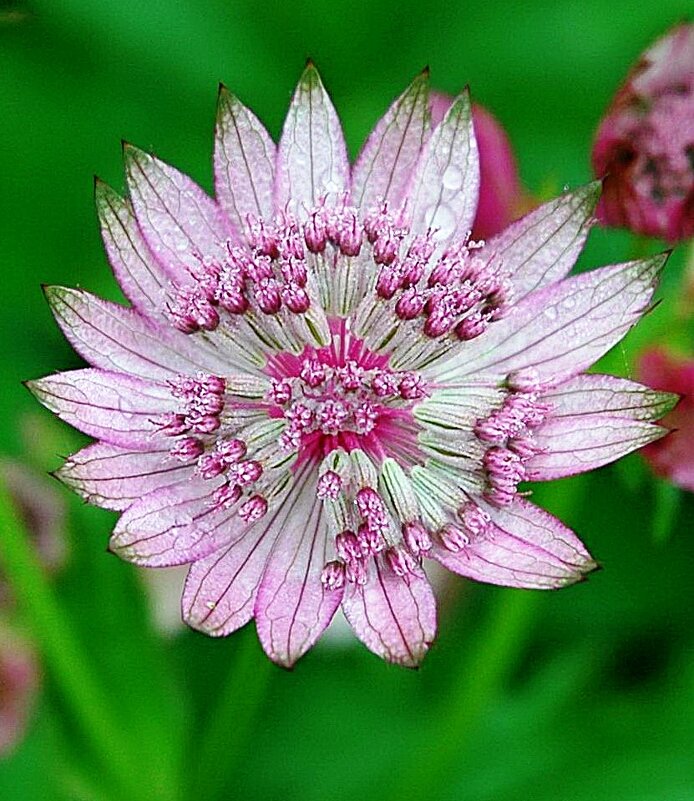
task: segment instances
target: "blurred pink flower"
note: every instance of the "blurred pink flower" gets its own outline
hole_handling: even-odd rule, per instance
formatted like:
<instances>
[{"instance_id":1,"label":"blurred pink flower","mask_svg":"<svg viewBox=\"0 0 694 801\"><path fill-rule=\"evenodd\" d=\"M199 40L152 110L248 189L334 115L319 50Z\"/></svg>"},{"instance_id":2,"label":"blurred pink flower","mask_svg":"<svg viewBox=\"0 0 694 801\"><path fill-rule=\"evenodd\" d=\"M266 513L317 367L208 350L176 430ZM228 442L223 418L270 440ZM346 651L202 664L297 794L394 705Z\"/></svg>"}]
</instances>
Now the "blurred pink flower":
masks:
<instances>
[{"instance_id":1,"label":"blurred pink flower","mask_svg":"<svg viewBox=\"0 0 694 801\"><path fill-rule=\"evenodd\" d=\"M654 348L644 353L640 359L639 368L640 378L647 384L655 389L680 394L682 398L674 409L664 417L662 423L673 430L668 436L656 443L651 443L643 449L643 453L655 472L687 490L694 492L694 359L687 360L672 356L662 348Z\"/></svg>"},{"instance_id":2,"label":"blurred pink flower","mask_svg":"<svg viewBox=\"0 0 694 801\"><path fill-rule=\"evenodd\" d=\"M516 160L509 138L500 123L489 111L479 104L473 104L472 108L474 129L478 147L480 168L480 184L478 205L472 229L472 238L477 239L486 239L499 232L535 205L521 185ZM433 125L438 125L453 101L452 97L440 92L432 92L430 96L430 107Z\"/></svg>"},{"instance_id":3,"label":"blurred pink flower","mask_svg":"<svg viewBox=\"0 0 694 801\"><path fill-rule=\"evenodd\" d=\"M19 461L10 459L0 459L0 481L3 481L35 547L41 562L48 572L54 572L62 566L65 560L67 547L65 532L65 501L58 490L58 485L47 476L41 475ZM0 568L0 606L9 600L9 589L5 586Z\"/></svg>"},{"instance_id":4,"label":"blurred pink flower","mask_svg":"<svg viewBox=\"0 0 694 801\"><path fill-rule=\"evenodd\" d=\"M597 176L606 176L603 195L597 209L597 216L604 225L628 228L639 234L661 237L673 242L692 236L694 232L694 24L687 23L678 26L648 49L642 56L615 97L597 132L592 155L593 168Z\"/></svg>"},{"instance_id":5,"label":"blurred pink flower","mask_svg":"<svg viewBox=\"0 0 694 801\"><path fill-rule=\"evenodd\" d=\"M23 738L38 689L39 681L39 670L35 652L29 644L4 622L0 619L0 757L5 755Z\"/></svg>"},{"instance_id":6,"label":"blurred pink flower","mask_svg":"<svg viewBox=\"0 0 694 801\"><path fill-rule=\"evenodd\" d=\"M596 565L576 534L527 499L520 482L550 480L599 467L664 434L653 421L669 408L669 397L623 379L584 372L628 331L650 305L664 256L610 266L567 278L590 230L599 184L579 188L541 206L482 243L468 238L477 210L480 170L469 96L462 93L435 128L430 124L427 74L420 75L385 113L351 167L338 116L313 65L307 67L296 90L277 146L256 117L225 89L220 93L214 159L216 200L171 166L129 145L125 151L129 200L100 183L96 193L105 247L131 307L122 307L82 291L50 286L46 294L62 330L92 368L54 374L28 384L40 402L98 441L70 457L57 475L87 500L122 513L109 547L126 559L149 568L190 564L183 596L184 619L211 636L227 635L254 618L262 646L272 660L289 667L319 639L340 605L358 639L381 657L409 667L420 663L436 633L436 602L422 562L429 558L468 578L516 587L551 589L580 581Z\"/></svg>"}]
</instances>

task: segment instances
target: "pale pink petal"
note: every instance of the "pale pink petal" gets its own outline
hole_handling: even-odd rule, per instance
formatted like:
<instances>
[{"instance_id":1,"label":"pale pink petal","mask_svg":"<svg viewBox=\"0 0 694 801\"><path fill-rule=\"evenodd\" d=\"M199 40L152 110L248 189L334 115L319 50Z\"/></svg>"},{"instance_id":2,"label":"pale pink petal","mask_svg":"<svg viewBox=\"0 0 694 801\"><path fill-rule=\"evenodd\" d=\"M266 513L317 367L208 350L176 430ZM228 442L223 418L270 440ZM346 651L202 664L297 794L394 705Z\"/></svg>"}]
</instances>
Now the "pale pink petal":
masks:
<instances>
[{"instance_id":1,"label":"pale pink petal","mask_svg":"<svg viewBox=\"0 0 694 801\"><path fill-rule=\"evenodd\" d=\"M184 620L193 627L213 636L221 636L231 633L252 618L256 595L269 553L283 530L302 488L296 482L282 503L253 526L237 530L231 538L232 542L230 546L192 565L187 578L182 604Z\"/></svg>"},{"instance_id":2,"label":"pale pink petal","mask_svg":"<svg viewBox=\"0 0 694 801\"><path fill-rule=\"evenodd\" d=\"M212 495L222 482L221 479L203 480L194 476L188 481L176 486L157 490L135 502L123 513L115 527L109 545L110 549L124 559L139 565L151 567L164 567L192 562L204 557L230 542L238 526L234 523L235 510L218 508L213 502Z\"/></svg>"},{"instance_id":3,"label":"pale pink petal","mask_svg":"<svg viewBox=\"0 0 694 801\"><path fill-rule=\"evenodd\" d=\"M607 413L597 413L549 419L534 431L534 442L543 451L531 458L525 464L526 478L532 481L545 481L585 472L609 463L665 435L667 430L651 423Z\"/></svg>"},{"instance_id":4,"label":"pale pink petal","mask_svg":"<svg viewBox=\"0 0 694 801\"><path fill-rule=\"evenodd\" d=\"M307 481L288 517L268 561L256 600L254 613L259 638L264 649L272 660L285 667L291 667L316 641L331 621L342 597L342 590L326 590L321 583L321 573L328 559L327 533L322 504L316 499L316 482L314 478Z\"/></svg>"},{"instance_id":5,"label":"pale pink petal","mask_svg":"<svg viewBox=\"0 0 694 801\"><path fill-rule=\"evenodd\" d=\"M211 372L228 371L228 362L199 347L188 337L177 331L165 328L144 317L136 310L103 300L82 290L52 286L44 288L47 298L58 323L74 349L93 366L116 372L123 372L164 382L179 373L193 373L199 370Z\"/></svg>"},{"instance_id":6,"label":"pale pink petal","mask_svg":"<svg viewBox=\"0 0 694 801\"><path fill-rule=\"evenodd\" d=\"M83 369L59 373L37 380L27 382L27 386L41 403L71 425L84 433L112 444L136 450L152 450L165 439L159 432L158 420L164 413L176 411L174 399L166 386L123 374L96 369Z\"/></svg>"},{"instance_id":7,"label":"pale pink petal","mask_svg":"<svg viewBox=\"0 0 694 801\"><path fill-rule=\"evenodd\" d=\"M367 582L363 585L351 583L346 587L342 606L346 617L358 638L372 651L388 661L407 667L417 667L426 654L436 634L436 602L430 585L424 573L402 577L395 574L380 556L369 563Z\"/></svg>"},{"instance_id":8,"label":"pale pink petal","mask_svg":"<svg viewBox=\"0 0 694 801\"><path fill-rule=\"evenodd\" d=\"M302 75L294 94L283 129L277 153L275 193L275 205L280 212L287 210L298 216L305 216L307 211L324 198L334 202L349 189L349 165L346 147L339 118L314 66L309 64Z\"/></svg>"},{"instance_id":9,"label":"pale pink petal","mask_svg":"<svg viewBox=\"0 0 694 801\"><path fill-rule=\"evenodd\" d=\"M385 199L396 207L403 202L423 145L429 132L428 89L428 71L418 76L408 88L391 106L369 136L354 165L352 177L352 199L356 206L367 210Z\"/></svg>"},{"instance_id":10,"label":"pale pink petal","mask_svg":"<svg viewBox=\"0 0 694 801\"><path fill-rule=\"evenodd\" d=\"M169 272L184 281L189 270L196 265L196 254L212 258L226 256L226 242L235 236L231 224L219 206L198 186L188 177L162 161L128 144L124 150L129 191L139 226L147 243L159 261L166 266Z\"/></svg>"},{"instance_id":11,"label":"pale pink petal","mask_svg":"<svg viewBox=\"0 0 694 801\"><path fill-rule=\"evenodd\" d=\"M166 450L148 452L132 451L102 442L98 442L84 448L71 456L54 474L60 480L86 501L101 507L120 511L126 509L135 501L152 492L189 479L193 473L193 468L171 458Z\"/></svg>"},{"instance_id":12,"label":"pale pink petal","mask_svg":"<svg viewBox=\"0 0 694 801\"><path fill-rule=\"evenodd\" d=\"M593 374L583 374L576 377L543 394L542 399L551 405L553 418L609 412L619 416L636 420L652 421L660 418L674 407L678 400L678 395L671 392L657 391L633 381L609 375Z\"/></svg>"},{"instance_id":13,"label":"pale pink petal","mask_svg":"<svg viewBox=\"0 0 694 801\"><path fill-rule=\"evenodd\" d=\"M476 103L472 107L472 118L479 159L480 184L479 189L479 199L472 229L472 240L486 240L504 229L524 212L536 205L524 191L519 178L517 163L511 142L501 123L484 107ZM453 102L452 96L432 90L429 97L432 127L438 126Z\"/></svg>"},{"instance_id":14,"label":"pale pink petal","mask_svg":"<svg viewBox=\"0 0 694 801\"><path fill-rule=\"evenodd\" d=\"M519 300L529 293L564 278L573 267L583 247L593 221L592 215L600 193L601 182L593 182L572 192L568 192L536 208L488 240L482 253L490 255L492 264L498 265L512 283L514 300Z\"/></svg>"},{"instance_id":15,"label":"pale pink petal","mask_svg":"<svg viewBox=\"0 0 694 801\"><path fill-rule=\"evenodd\" d=\"M215 189L217 200L237 230L245 231L247 214L271 220L273 212L274 169L276 153L276 147L262 124L253 113L222 85L219 93L214 156Z\"/></svg>"},{"instance_id":16,"label":"pale pink petal","mask_svg":"<svg viewBox=\"0 0 694 801\"><path fill-rule=\"evenodd\" d=\"M485 506L486 511L492 519L487 531L461 550L453 552L438 544L434 545L430 555L453 572L478 581L506 586L535 589L554 589L579 581L596 566L586 549L573 532L552 515L527 501L516 499L513 506L501 508Z\"/></svg>"},{"instance_id":17,"label":"pale pink petal","mask_svg":"<svg viewBox=\"0 0 694 801\"><path fill-rule=\"evenodd\" d=\"M252 618L254 601L267 558L274 539L267 531L266 526L258 525L238 538L229 546L193 563L189 570L182 599L183 620L190 626L212 636L225 636L240 628Z\"/></svg>"},{"instance_id":18,"label":"pale pink petal","mask_svg":"<svg viewBox=\"0 0 694 801\"><path fill-rule=\"evenodd\" d=\"M443 243L455 235L463 236L472 228L477 206L480 183L480 173L478 153L473 127L469 92L464 92L453 104L424 147L413 177L412 186L408 194L408 202L414 231L425 232L430 228L436 231L436 238Z\"/></svg>"},{"instance_id":19,"label":"pale pink petal","mask_svg":"<svg viewBox=\"0 0 694 801\"><path fill-rule=\"evenodd\" d=\"M535 368L538 380L544 383L558 383L575 375L588 367L618 342L647 309L667 255L660 255L649 259L605 267L575 276L532 293L510 310L507 317L492 325L487 332L466 346L464 361L458 357L440 370L439 379L459 378L470 374L500 377L528 368Z\"/></svg>"},{"instance_id":20,"label":"pale pink petal","mask_svg":"<svg viewBox=\"0 0 694 801\"><path fill-rule=\"evenodd\" d=\"M104 182L97 180L95 187L95 199L101 227L101 233L107 254L115 275L125 295L138 309L157 319L163 319L167 301L170 296L170 285L175 273L169 274L158 261L147 245L138 226L131 204L120 196Z\"/></svg>"}]
</instances>

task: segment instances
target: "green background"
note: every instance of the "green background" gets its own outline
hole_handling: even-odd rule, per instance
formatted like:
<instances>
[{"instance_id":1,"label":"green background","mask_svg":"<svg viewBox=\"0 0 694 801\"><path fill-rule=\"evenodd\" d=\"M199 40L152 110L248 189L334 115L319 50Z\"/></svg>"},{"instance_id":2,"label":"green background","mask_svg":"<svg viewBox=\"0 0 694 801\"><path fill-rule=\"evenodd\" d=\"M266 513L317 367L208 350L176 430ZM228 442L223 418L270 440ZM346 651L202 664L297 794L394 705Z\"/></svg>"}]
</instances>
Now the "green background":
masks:
<instances>
[{"instance_id":1,"label":"green background","mask_svg":"<svg viewBox=\"0 0 694 801\"><path fill-rule=\"evenodd\" d=\"M264 661L251 628L219 642L188 631L164 638L154 630L136 570L104 553L114 515L80 505L69 493L71 561L38 613L33 595L15 611L28 631L34 629L47 655L44 688L25 742L0 765L0 799L94 799L302 799L384 798L471 801L682 801L694 799L694 674L692 497L656 481L636 454L617 465L537 489L536 498L578 530L604 568L588 582L559 593L526 593L454 581L441 591L440 637L419 672L387 666L351 641L321 643L288 673ZM102 251L93 206L93 173L121 188L120 138L154 151L210 188L215 97L221 79L278 134L293 87L308 56L316 62L342 118L352 155L392 98L428 63L434 87L452 93L465 86L502 121L515 147L524 184L539 197L588 181L590 143L598 120L627 69L650 42L692 8L685 2L478 2L342 0L199 2L176 0L35 0L29 4L0 2L0 198L2 451L47 472L84 441L40 409L19 382L80 364L50 318L39 284L78 285L114 299L120 296ZM611 371L630 376L639 348L673 337L671 321L686 253L679 247L668 264L658 307L606 360ZM595 230L579 268L629 258L636 249L654 253L659 242L635 243L623 232Z\"/></svg>"}]
</instances>

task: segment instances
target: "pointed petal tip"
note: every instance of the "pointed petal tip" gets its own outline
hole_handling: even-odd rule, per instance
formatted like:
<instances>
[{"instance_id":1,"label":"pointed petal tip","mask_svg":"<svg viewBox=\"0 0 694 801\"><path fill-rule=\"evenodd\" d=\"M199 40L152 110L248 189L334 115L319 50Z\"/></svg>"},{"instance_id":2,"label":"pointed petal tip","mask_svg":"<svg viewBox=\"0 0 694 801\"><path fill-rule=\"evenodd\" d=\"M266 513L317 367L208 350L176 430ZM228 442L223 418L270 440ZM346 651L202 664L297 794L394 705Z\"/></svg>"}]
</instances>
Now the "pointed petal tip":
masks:
<instances>
[{"instance_id":1,"label":"pointed petal tip","mask_svg":"<svg viewBox=\"0 0 694 801\"><path fill-rule=\"evenodd\" d=\"M675 409L684 396L678 393L666 392L658 392L659 395L663 403L663 407L662 416L663 416ZM677 429L669 429L673 431Z\"/></svg>"},{"instance_id":2,"label":"pointed petal tip","mask_svg":"<svg viewBox=\"0 0 694 801\"><path fill-rule=\"evenodd\" d=\"M39 382L42 380L40 379L21 380L21 384L35 397L40 401L39 392L40 394Z\"/></svg>"},{"instance_id":3,"label":"pointed petal tip","mask_svg":"<svg viewBox=\"0 0 694 801\"><path fill-rule=\"evenodd\" d=\"M119 193L105 181L97 175L94 175L94 198L97 209L100 212L103 206L107 204L112 199L121 199Z\"/></svg>"},{"instance_id":4,"label":"pointed petal tip","mask_svg":"<svg viewBox=\"0 0 694 801\"><path fill-rule=\"evenodd\" d=\"M318 69L312 59L308 57L298 85L311 87L318 86L322 86L322 80Z\"/></svg>"},{"instance_id":5,"label":"pointed petal tip","mask_svg":"<svg viewBox=\"0 0 694 801\"><path fill-rule=\"evenodd\" d=\"M127 166L134 162L146 160L149 158L149 154L144 150L124 139L121 142L123 158Z\"/></svg>"},{"instance_id":6,"label":"pointed petal tip","mask_svg":"<svg viewBox=\"0 0 694 801\"><path fill-rule=\"evenodd\" d=\"M64 286L42 283L40 286L45 298L50 305L63 293L79 291L77 290L71 290Z\"/></svg>"},{"instance_id":7,"label":"pointed petal tip","mask_svg":"<svg viewBox=\"0 0 694 801\"><path fill-rule=\"evenodd\" d=\"M218 85L217 100L217 118L223 113L225 105L233 105L239 100L221 80Z\"/></svg>"}]
</instances>

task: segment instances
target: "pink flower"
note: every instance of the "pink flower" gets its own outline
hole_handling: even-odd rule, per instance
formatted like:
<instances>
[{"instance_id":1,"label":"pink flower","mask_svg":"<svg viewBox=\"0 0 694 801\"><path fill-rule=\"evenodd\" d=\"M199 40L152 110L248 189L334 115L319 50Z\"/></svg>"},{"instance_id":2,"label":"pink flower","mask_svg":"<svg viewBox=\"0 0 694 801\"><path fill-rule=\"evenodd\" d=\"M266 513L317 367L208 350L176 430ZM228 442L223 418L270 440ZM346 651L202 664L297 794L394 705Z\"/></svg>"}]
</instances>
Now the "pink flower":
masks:
<instances>
[{"instance_id":1,"label":"pink flower","mask_svg":"<svg viewBox=\"0 0 694 801\"><path fill-rule=\"evenodd\" d=\"M511 144L503 127L489 111L479 104L473 104L472 109L473 122L479 157L480 183L478 205L472 229L472 237L476 239L487 239L505 228L534 205L521 185L516 161ZM438 126L454 99L440 92L430 92L430 106L433 124Z\"/></svg>"},{"instance_id":2,"label":"pink flower","mask_svg":"<svg viewBox=\"0 0 694 801\"><path fill-rule=\"evenodd\" d=\"M645 383L657 390L662 390L682 396L675 409L663 419L663 424L673 430L666 438L659 442L648 445L643 452L654 471L682 488L694 492L694 361L675 358L662 349L656 348L644 352L639 365L640 376Z\"/></svg>"},{"instance_id":3,"label":"pink flower","mask_svg":"<svg viewBox=\"0 0 694 801\"><path fill-rule=\"evenodd\" d=\"M272 660L289 667L317 641L340 604L357 637L383 658L409 667L419 663L436 633L435 600L421 562L431 558L464 577L516 587L557 588L580 580L595 564L574 533L519 492L519 482L547 480L596 468L663 435L652 421L667 409L667 398L621 378L584 374L587 368L618 341L648 308L664 256L567 277L588 235L599 185L585 186L543 205L483 244L468 240L478 201L479 164L468 95L459 96L437 127L429 125L427 75L419 76L378 123L351 167L339 120L313 65L301 76L277 147L254 115L224 89L220 95L214 161L216 201L173 167L129 145L125 150L129 200L99 183L97 199L107 253L132 307L121 307L80 290L48 288L48 299L66 336L93 367L29 382L38 399L64 419L99 441L70 457L58 475L85 499L122 513L110 545L122 557L145 567L191 564L183 596L183 619L214 636L226 635L255 618L259 639Z\"/></svg>"},{"instance_id":4,"label":"pink flower","mask_svg":"<svg viewBox=\"0 0 694 801\"><path fill-rule=\"evenodd\" d=\"M28 643L0 620L0 758L6 755L23 738L35 699L39 683L39 669L35 653Z\"/></svg>"},{"instance_id":5,"label":"pink flower","mask_svg":"<svg viewBox=\"0 0 694 801\"><path fill-rule=\"evenodd\" d=\"M597 132L592 157L595 175L606 176L603 196L597 208L597 216L604 225L628 228L637 233L677 241L694 235L694 24L682 24L660 39L644 53L615 97Z\"/></svg>"}]
</instances>

